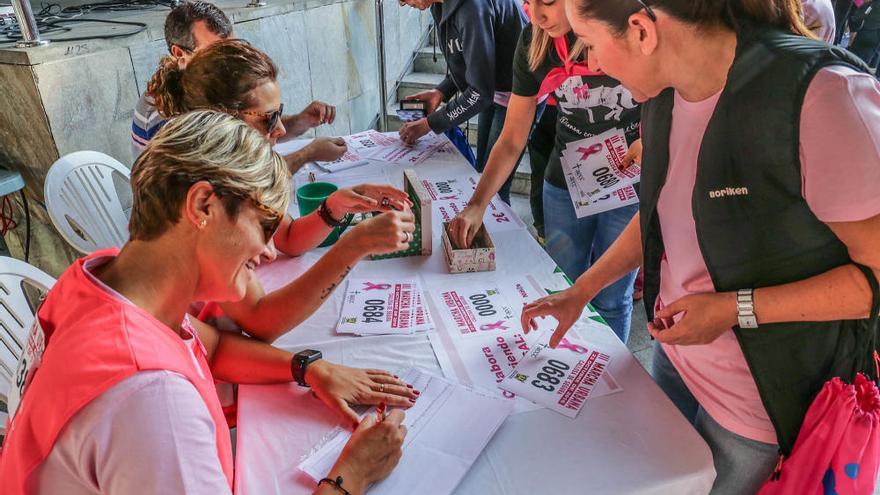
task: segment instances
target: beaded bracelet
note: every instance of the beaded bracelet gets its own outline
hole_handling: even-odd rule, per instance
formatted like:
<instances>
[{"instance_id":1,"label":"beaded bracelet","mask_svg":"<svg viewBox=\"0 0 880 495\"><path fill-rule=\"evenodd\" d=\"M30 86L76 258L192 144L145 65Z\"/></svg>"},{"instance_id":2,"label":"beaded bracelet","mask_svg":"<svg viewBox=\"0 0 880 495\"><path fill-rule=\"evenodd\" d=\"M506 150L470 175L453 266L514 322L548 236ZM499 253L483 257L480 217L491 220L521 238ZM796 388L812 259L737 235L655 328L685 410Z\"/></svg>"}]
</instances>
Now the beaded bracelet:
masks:
<instances>
[{"instance_id":1,"label":"beaded bracelet","mask_svg":"<svg viewBox=\"0 0 880 495\"><path fill-rule=\"evenodd\" d=\"M319 216L324 222L324 223L330 227L347 227L351 222L353 215L345 215L342 220L338 221L333 218L332 214L327 205L327 200L325 199L318 208L317 212Z\"/></svg>"}]
</instances>

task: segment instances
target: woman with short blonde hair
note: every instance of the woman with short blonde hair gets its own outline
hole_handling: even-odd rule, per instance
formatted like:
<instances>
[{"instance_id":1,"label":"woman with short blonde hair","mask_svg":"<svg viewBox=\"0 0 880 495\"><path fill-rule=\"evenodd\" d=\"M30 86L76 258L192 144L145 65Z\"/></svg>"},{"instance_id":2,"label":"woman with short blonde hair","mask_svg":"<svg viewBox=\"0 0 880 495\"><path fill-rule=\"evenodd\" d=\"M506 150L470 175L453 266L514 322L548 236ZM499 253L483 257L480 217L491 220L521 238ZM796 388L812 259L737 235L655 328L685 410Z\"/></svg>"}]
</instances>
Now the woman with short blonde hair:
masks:
<instances>
[{"instance_id":1,"label":"woman with short blonde hair","mask_svg":"<svg viewBox=\"0 0 880 495\"><path fill-rule=\"evenodd\" d=\"M198 112L178 117L163 128L134 165L132 176L134 202L130 241L120 249L103 249L78 261L64 272L39 308L17 376L21 376L10 405L11 426L0 457L0 492L17 495L31 493L100 494L106 493L197 494L232 493L233 465L229 431L214 385L214 379L235 383L290 383L296 374L292 354L241 334L222 332L187 315L190 300L232 301L243 298L257 265L274 257L271 238L289 201L290 178L285 165L261 135L241 121L218 112ZM387 476L397 463L406 429L400 425L404 415L399 409L377 424L373 415L354 425L355 433L329 476L350 493L363 493L368 485ZM406 407L414 402L393 394L407 388L393 376L381 371L352 369L317 359L304 370L303 379L325 403L389 401ZM338 487L323 483L316 493L338 493Z\"/></svg>"}]
</instances>

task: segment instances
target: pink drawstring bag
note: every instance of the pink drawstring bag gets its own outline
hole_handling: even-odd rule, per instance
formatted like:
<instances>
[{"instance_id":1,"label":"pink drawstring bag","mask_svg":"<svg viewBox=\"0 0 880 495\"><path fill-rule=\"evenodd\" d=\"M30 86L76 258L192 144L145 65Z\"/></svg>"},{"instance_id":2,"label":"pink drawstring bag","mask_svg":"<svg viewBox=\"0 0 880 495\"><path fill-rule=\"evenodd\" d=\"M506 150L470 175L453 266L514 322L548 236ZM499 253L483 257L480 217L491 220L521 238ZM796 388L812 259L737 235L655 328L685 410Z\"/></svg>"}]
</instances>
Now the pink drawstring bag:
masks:
<instances>
[{"instance_id":1,"label":"pink drawstring bag","mask_svg":"<svg viewBox=\"0 0 880 495\"><path fill-rule=\"evenodd\" d=\"M833 378L826 383L808 410L789 459L780 458L780 463L773 475L759 490L758 495L872 495L880 466L880 392L875 384L861 373L856 376L853 384L848 384L839 378Z\"/></svg>"}]
</instances>

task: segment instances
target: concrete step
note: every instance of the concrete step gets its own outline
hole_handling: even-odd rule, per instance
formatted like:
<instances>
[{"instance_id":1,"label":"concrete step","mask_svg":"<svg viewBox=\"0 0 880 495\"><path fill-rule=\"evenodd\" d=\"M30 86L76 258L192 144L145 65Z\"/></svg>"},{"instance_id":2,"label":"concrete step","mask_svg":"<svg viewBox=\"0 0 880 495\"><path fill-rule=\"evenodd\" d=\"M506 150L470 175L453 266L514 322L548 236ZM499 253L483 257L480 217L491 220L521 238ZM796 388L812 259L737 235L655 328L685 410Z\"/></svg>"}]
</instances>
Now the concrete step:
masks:
<instances>
[{"instance_id":1,"label":"concrete step","mask_svg":"<svg viewBox=\"0 0 880 495\"><path fill-rule=\"evenodd\" d=\"M436 61L434 60L435 54L434 48L431 46L427 46L416 51L413 68L413 72L418 72L440 74L446 75L446 63L443 55L438 49L436 52Z\"/></svg>"},{"instance_id":2,"label":"concrete step","mask_svg":"<svg viewBox=\"0 0 880 495\"><path fill-rule=\"evenodd\" d=\"M397 93L397 101L401 100L408 96L427 90L435 88L444 78L444 74L440 74L424 72L411 72L403 77L400 82ZM398 107L395 105L395 109Z\"/></svg>"}]
</instances>

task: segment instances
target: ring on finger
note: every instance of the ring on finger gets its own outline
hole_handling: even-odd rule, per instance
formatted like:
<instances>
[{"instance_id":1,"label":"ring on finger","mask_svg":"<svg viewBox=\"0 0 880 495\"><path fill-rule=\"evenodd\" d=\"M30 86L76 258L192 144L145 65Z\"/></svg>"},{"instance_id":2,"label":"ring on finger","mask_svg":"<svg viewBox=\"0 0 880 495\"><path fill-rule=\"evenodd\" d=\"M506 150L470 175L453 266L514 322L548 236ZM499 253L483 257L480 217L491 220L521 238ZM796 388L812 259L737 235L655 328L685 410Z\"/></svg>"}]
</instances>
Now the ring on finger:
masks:
<instances>
[{"instance_id":1,"label":"ring on finger","mask_svg":"<svg viewBox=\"0 0 880 495\"><path fill-rule=\"evenodd\" d=\"M405 238L404 242L408 244L411 240L411 234L407 231L404 232Z\"/></svg>"},{"instance_id":2,"label":"ring on finger","mask_svg":"<svg viewBox=\"0 0 880 495\"><path fill-rule=\"evenodd\" d=\"M384 393L385 388L385 384L383 382L379 387L379 391L380 393Z\"/></svg>"}]
</instances>

